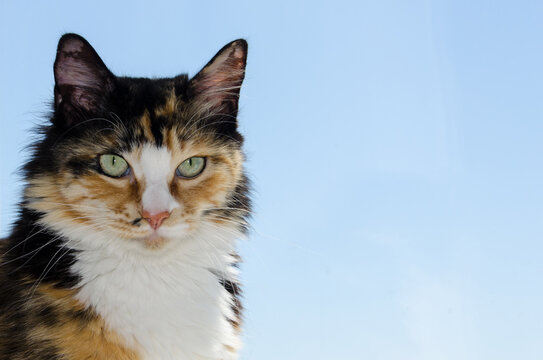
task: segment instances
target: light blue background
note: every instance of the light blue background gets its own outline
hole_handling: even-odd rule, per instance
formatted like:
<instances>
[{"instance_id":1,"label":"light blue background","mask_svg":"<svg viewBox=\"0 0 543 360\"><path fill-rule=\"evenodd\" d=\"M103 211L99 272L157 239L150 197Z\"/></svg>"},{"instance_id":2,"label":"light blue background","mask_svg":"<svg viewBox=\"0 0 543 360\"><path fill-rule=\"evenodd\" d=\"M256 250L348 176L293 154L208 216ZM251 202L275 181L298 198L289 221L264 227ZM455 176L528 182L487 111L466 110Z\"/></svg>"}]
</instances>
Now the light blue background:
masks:
<instances>
[{"instance_id":1,"label":"light blue background","mask_svg":"<svg viewBox=\"0 0 543 360\"><path fill-rule=\"evenodd\" d=\"M272 360L385 359L543 359L543 174L542 165L543 143L543 1L341 1L271 2L205 1L195 2L91 1L1 1L0 21L0 74L1 234L7 235L20 190L18 176L13 173L25 157L22 150L30 141L32 123L44 121L54 89L52 67L58 37L65 32L78 32L90 41L113 72L121 75L172 76L185 71L193 76L226 42L244 36L250 44L247 74L241 98L240 124L247 141L248 171L254 182L255 213L251 238L241 244L246 312L244 359Z\"/></svg>"}]
</instances>

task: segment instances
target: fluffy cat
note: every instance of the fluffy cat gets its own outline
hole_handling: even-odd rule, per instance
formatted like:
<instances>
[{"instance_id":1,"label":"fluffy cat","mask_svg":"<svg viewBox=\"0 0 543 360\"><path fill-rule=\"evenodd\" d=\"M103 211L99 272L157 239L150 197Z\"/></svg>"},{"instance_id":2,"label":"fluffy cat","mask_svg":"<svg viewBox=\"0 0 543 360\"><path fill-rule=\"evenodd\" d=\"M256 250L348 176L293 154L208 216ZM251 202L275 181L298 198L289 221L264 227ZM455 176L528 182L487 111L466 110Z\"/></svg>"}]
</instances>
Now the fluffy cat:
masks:
<instances>
[{"instance_id":1,"label":"fluffy cat","mask_svg":"<svg viewBox=\"0 0 543 360\"><path fill-rule=\"evenodd\" d=\"M250 210L247 180L243 168L242 138L237 129L238 98L246 63L247 43L242 39L227 43L199 73L190 79L186 74L164 79L117 77L111 73L88 42L77 34L65 34L59 41L55 64L54 110L50 123L40 128L40 139L33 145L31 158L23 168L25 187L17 220L9 237L0 242L0 359L66 360L99 359L117 360L204 359L236 359L240 345L240 311L236 241L245 234Z\"/></svg>"}]
</instances>

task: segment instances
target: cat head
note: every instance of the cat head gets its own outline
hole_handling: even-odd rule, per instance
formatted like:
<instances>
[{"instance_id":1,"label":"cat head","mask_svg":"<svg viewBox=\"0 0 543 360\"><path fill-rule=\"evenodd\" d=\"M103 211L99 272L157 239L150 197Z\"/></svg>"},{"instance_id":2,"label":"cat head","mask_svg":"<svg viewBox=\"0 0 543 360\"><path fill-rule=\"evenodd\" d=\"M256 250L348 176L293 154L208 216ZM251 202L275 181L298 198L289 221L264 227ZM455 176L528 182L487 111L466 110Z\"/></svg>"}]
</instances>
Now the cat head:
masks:
<instances>
[{"instance_id":1,"label":"cat head","mask_svg":"<svg viewBox=\"0 0 543 360\"><path fill-rule=\"evenodd\" d=\"M236 40L223 47L200 72L190 79L187 75L161 79L117 77L109 70L89 43L77 34L67 34L60 39L55 62L54 112L50 124L43 128L43 137L34 147L32 159L25 167L26 181L24 207L40 214L40 223L71 240L99 238L103 241L122 242L145 249L161 248L165 244L189 238L203 227L212 227L244 229L249 211L247 181L243 171L242 137L237 129L238 100L246 63L247 43L243 40Z\"/></svg>"}]
</instances>

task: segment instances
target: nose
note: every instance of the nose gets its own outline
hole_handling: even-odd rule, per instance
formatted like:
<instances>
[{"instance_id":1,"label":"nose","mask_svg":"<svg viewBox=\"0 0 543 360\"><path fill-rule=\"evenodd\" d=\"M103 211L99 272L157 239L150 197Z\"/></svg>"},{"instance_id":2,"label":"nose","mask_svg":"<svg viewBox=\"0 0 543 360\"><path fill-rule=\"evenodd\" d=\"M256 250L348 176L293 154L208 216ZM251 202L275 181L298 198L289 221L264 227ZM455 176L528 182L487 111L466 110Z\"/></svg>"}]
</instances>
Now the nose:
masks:
<instances>
[{"instance_id":1,"label":"nose","mask_svg":"<svg viewBox=\"0 0 543 360\"><path fill-rule=\"evenodd\" d=\"M153 214L146 210L144 210L142 214L143 218L148 221L152 228L156 230L157 228L161 226L162 222L170 216L170 214L168 211L164 211L157 213Z\"/></svg>"}]
</instances>

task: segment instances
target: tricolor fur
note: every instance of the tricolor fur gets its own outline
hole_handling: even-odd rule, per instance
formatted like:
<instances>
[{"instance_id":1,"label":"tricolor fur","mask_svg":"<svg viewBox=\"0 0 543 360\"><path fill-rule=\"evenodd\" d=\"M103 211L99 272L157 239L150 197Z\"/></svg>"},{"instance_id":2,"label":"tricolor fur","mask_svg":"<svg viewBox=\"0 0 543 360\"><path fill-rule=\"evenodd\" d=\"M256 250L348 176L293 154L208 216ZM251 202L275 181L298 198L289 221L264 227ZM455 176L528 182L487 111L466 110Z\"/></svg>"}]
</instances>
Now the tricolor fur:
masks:
<instances>
[{"instance_id":1,"label":"tricolor fur","mask_svg":"<svg viewBox=\"0 0 543 360\"><path fill-rule=\"evenodd\" d=\"M32 157L24 167L25 189L18 219L10 236L0 243L0 359L76 360L83 359L153 359L236 359L240 343L240 306L237 267L236 241L245 234L249 215L248 182L243 170L242 137L237 130L238 97L245 70L247 43L242 39L226 45L192 80L186 75L163 79L115 77L107 68L87 41L75 34L67 34L60 39L55 65L55 91L54 112L49 124L41 128L41 138L33 147ZM115 154L124 158L131 168L128 175L116 178L103 173L98 158L104 154ZM204 171L193 179L176 176L176 169L184 160L195 156L206 158ZM155 229L144 211L167 211L167 218Z\"/></svg>"}]
</instances>

